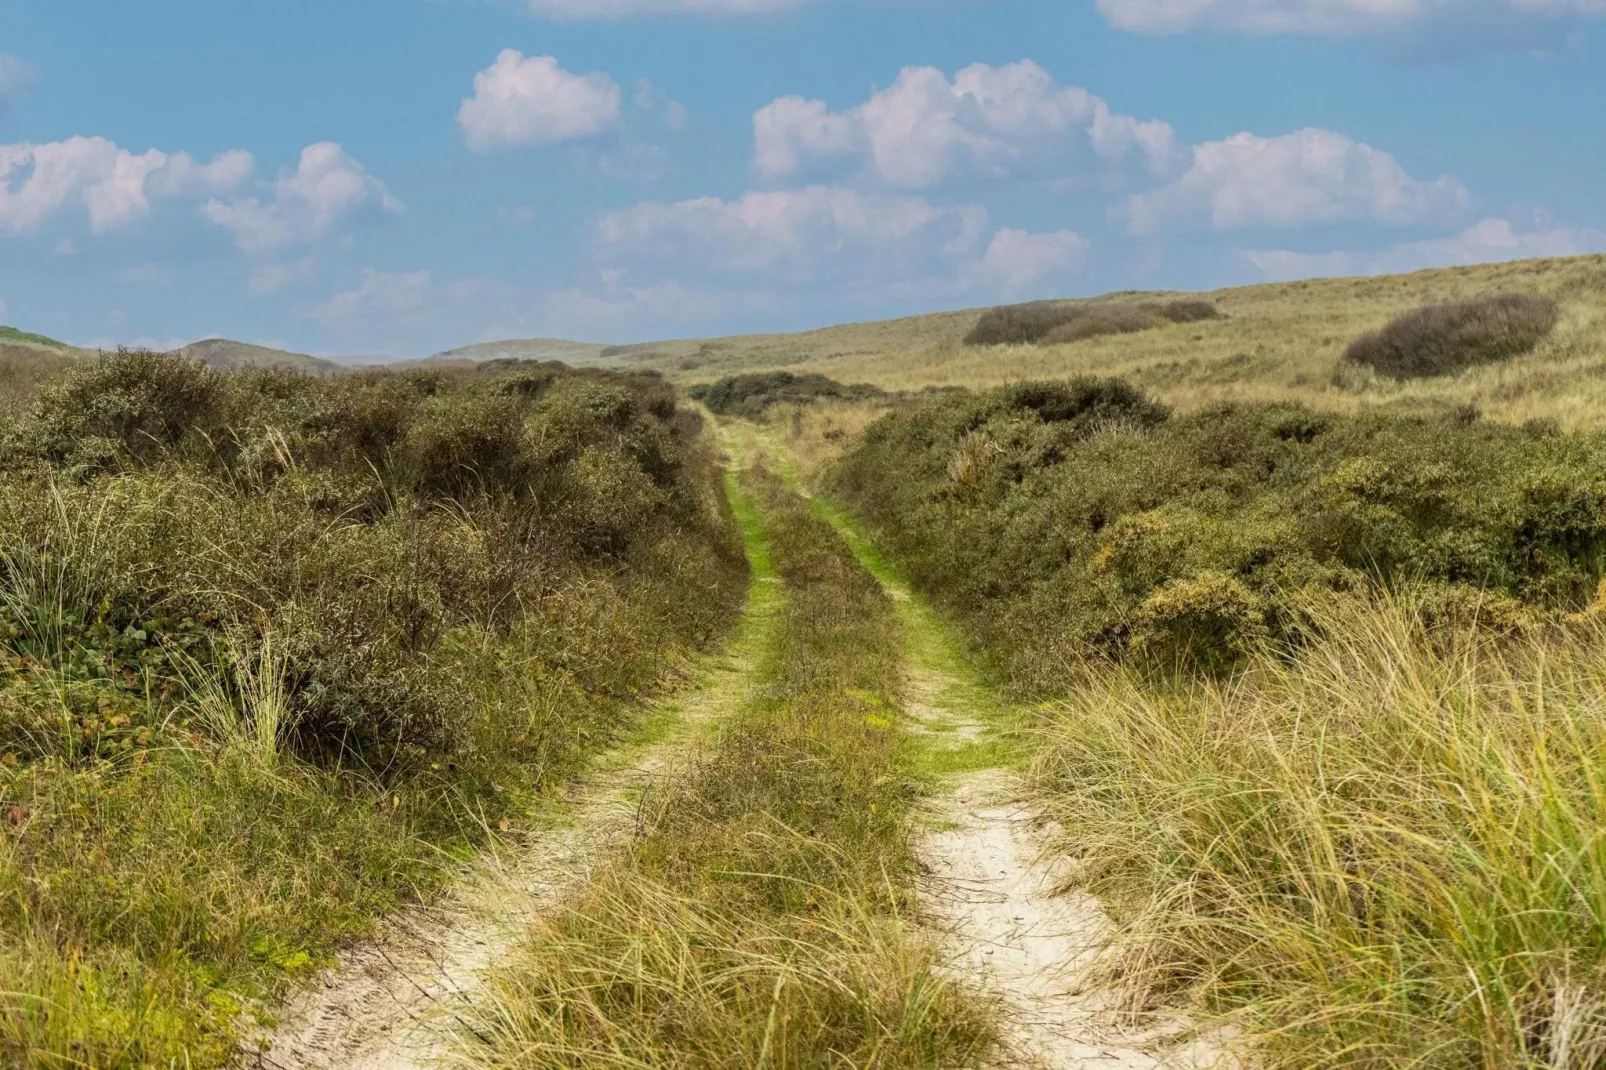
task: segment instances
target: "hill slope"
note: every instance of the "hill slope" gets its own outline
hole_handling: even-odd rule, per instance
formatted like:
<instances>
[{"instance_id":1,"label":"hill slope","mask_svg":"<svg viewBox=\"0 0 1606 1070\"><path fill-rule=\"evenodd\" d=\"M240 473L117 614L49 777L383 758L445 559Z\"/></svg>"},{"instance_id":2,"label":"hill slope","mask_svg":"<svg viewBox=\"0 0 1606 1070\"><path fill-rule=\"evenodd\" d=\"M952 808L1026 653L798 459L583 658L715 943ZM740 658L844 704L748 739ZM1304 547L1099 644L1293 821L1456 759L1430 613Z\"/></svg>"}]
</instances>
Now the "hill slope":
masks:
<instances>
[{"instance_id":1,"label":"hill slope","mask_svg":"<svg viewBox=\"0 0 1606 1070\"><path fill-rule=\"evenodd\" d=\"M174 351L177 355L202 361L219 370L230 370L248 367L269 367L296 370L316 374L330 374L341 370L341 365L332 360L219 338L213 338L196 342Z\"/></svg>"},{"instance_id":2,"label":"hill slope","mask_svg":"<svg viewBox=\"0 0 1606 1070\"><path fill-rule=\"evenodd\" d=\"M634 366L656 368L686 382L707 381L732 372L781 367L900 391L936 386L986 387L1029 378L1120 375L1173 405L1189 409L1229 401L1286 400L1346 411L1384 406L1411 411L1438 411L1475 404L1489 417L1513 423L1544 417L1570 427L1606 427L1606 255L1441 269L1388 277L1310 280L1226 289L1198 295L1215 303L1225 318L1046 346L965 346L962 340L981 315L981 309L827 328L803 333L675 341L628 347L623 354ZM1552 336L1529 355L1455 375L1403 383L1339 371L1339 359L1350 340L1419 305L1497 291L1532 293L1556 299L1562 320ZM1158 295L1126 293L1087 299L1087 303L1122 303Z\"/></svg>"},{"instance_id":3,"label":"hill slope","mask_svg":"<svg viewBox=\"0 0 1606 1070\"><path fill-rule=\"evenodd\" d=\"M513 339L473 344L438 353L426 359L424 363L456 362L463 361L478 363L491 360L506 359L538 361L559 361L572 365L617 365L624 362L613 358L609 351L616 348L600 343L592 343L550 338Z\"/></svg>"}]
</instances>

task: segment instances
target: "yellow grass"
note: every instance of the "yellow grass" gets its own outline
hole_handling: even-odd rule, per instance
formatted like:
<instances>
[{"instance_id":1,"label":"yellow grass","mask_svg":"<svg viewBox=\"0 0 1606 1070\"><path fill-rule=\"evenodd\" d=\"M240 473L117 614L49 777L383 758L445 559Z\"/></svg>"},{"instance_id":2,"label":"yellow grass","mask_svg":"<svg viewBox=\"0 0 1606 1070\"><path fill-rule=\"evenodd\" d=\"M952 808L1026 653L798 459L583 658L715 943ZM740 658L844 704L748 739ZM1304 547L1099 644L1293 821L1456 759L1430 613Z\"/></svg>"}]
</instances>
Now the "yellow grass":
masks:
<instances>
[{"instance_id":1,"label":"yellow grass","mask_svg":"<svg viewBox=\"0 0 1606 1070\"><path fill-rule=\"evenodd\" d=\"M1124 376L1174 406L1192 408L1228 401L1296 400L1321 408L1349 411L1370 408L1429 411L1476 403L1488 418L1518 423L1537 418L1553 419L1569 429L1606 426L1606 257L1597 256L1424 271L1403 276L1267 284L1205 293L1226 313L1226 318L1051 346L966 347L960 342L982 310L844 326L803 333L653 344L633 350L634 359L692 383L739 371L783 367L907 392L933 386L986 387L1023 379L1091 374ZM1554 335L1526 357L1446 378L1401 384L1353 373L1334 375L1349 341L1424 303L1464 297L1500 289L1554 297L1563 315ZM1126 294L1093 299L1108 301L1157 296Z\"/></svg>"}]
</instances>

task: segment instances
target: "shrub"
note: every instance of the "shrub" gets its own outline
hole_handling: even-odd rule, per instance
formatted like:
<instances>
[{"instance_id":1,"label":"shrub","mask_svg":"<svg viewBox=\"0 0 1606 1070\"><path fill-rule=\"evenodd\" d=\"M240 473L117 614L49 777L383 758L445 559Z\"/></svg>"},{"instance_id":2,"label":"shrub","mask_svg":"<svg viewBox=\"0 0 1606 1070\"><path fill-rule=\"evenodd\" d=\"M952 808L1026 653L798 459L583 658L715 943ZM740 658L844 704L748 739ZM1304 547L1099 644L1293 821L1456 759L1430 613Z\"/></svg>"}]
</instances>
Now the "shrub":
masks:
<instances>
[{"instance_id":1,"label":"shrub","mask_svg":"<svg viewBox=\"0 0 1606 1070\"><path fill-rule=\"evenodd\" d=\"M1551 299L1525 294L1501 293L1448 303L1428 305L1396 318L1380 330L1357 338L1346 350L1344 361L1370 367L1380 374L1402 379L1449 375L1480 364L1502 361L1529 352L1551 333L1559 319L1558 307Z\"/></svg>"},{"instance_id":2,"label":"shrub","mask_svg":"<svg viewBox=\"0 0 1606 1070\"><path fill-rule=\"evenodd\" d=\"M1058 302L1044 301L1025 304L995 307L984 312L976 324L963 340L964 344L971 346L1013 344L1030 344L1038 342L1056 328L1076 318L1081 313L1081 307Z\"/></svg>"},{"instance_id":3,"label":"shrub","mask_svg":"<svg viewBox=\"0 0 1606 1070\"><path fill-rule=\"evenodd\" d=\"M662 378L505 363L441 373L306 375L283 371L218 372L171 356L126 352L76 365L8 425L0 485L0 991L0 1064L223 1065L235 1057L241 993L270 997L370 926L374 915L439 886L450 865L630 723L636 701L689 646L714 639L740 603L746 575L695 414L679 410Z\"/></svg>"},{"instance_id":4,"label":"shrub","mask_svg":"<svg viewBox=\"0 0 1606 1070\"><path fill-rule=\"evenodd\" d=\"M162 354L121 349L115 353L74 364L59 380L45 389L14 448L61 466L98 470L114 467L123 458L140 464L171 452L210 446L222 430L223 390L217 373L203 363Z\"/></svg>"},{"instance_id":5,"label":"shrub","mask_svg":"<svg viewBox=\"0 0 1606 1070\"><path fill-rule=\"evenodd\" d=\"M1076 660L1095 654L1119 661L1134 656L1224 673L1247 657L1260 638L1289 645L1309 639L1309 606L1326 596L1367 590L1376 580L1393 587L1429 584L1422 614L1458 627L1473 619L1494 634L1515 633L1525 615L1588 604L1606 564L1606 436L1533 436L1509 426L1384 415L1319 415L1296 406L1222 407L1174 417L1124 382L1024 383L969 397L937 397L881 418L837 467L832 483L885 537L923 587L973 627L1017 687L1053 692L1070 685Z\"/></svg>"},{"instance_id":6,"label":"shrub","mask_svg":"<svg viewBox=\"0 0 1606 1070\"><path fill-rule=\"evenodd\" d=\"M964 340L965 345L1022 344L1062 344L1105 335L1140 332L1171 323L1190 323L1222 316L1216 305L1204 300L1180 299L1163 302L1084 304L1042 302L994 308L985 313Z\"/></svg>"},{"instance_id":7,"label":"shrub","mask_svg":"<svg viewBox=\"0 0 1606 1070\"><path fill-rule=\"evenodd\" d=\"M1088 309L1085 313L1053 329L1039 340L1042 345L1063 344L1105 335L1142 332L1158 326L1166 321L1157 313L1145 305L1115 305Z\"/></svg>"},{"instance_id":8,"label":"shrub","mask_svg":"<svg viewBox=\"0 0 1606 1070\"><path fill-rule=\"evenodd\" d=\"M716 414L755 418L771 407L783 404L807 404L823 399L858 401L879 399L886 396L882 390L870 384L844 385L819 374L798 375L790 372L778 371L725 377L715 383L693 386L688 392L693 398L704 403Z\"/></svg>"}]
</instances>

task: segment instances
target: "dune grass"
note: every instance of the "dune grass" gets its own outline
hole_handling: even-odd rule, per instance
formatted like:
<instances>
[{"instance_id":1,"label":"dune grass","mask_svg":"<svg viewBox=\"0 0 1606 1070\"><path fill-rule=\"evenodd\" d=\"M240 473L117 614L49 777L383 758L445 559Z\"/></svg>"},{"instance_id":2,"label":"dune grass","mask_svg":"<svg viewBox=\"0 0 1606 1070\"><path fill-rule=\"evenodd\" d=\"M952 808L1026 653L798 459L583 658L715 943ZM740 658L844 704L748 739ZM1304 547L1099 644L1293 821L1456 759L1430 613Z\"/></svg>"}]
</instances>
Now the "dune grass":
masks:
<instances>
[{"instance_id":1,"label":"dune grass","mask_svg":"<svg viewBox=\"0 0 1606 1070\"><path fill-rule=\"evenodd\" d=\"M502 366L462 377L368 375L319 380L286 372L223 374L170 357L132 352L80 363L5 425L0 461L0 1066L215 1067L232 1061L238 1034L391 909L435 894L469 854L542 808L545 794L633 726L641 699L692 649L717 637L734 612L744 572L698 423L657 379Z\"/></svg>"},{"instance_id":2,"label":"dune grass","mask_svg":"<svg viewBox=\"0 0 1606 1070\"><path fill-rule=\"evenodd\" d=\"M776 567L787 586L787 607L749 703L666 796L627 858L597 873L577 901L532 932L494 982L494 1004L472 1023L470 1062L480 1066L676 1067L945 1067L972 1064L991 1042L989 1008L935 973L935 949L910 920L910 810L917 792L898 709L900 631L889 601L825 524L762 472L749 478Z\"/></svg>"},{"instance_id":3,"label":"dune grass","mask_svg":"<svg viewBox=\"0 0 1606 1070\"><path fill-rule=\"evenodd\" d=\"M1288 656L1265 654L1235 681L1161 688L1131 672L1091 667L1086 682L1042 715L1034 787L1064 829L1063 848L1077 860L1080 881L1108 902L1125 929L1111 971L1138 1007L1185 992L1248 1027L1258 1063L1266 1066L1587 1068L1606 1058L1606 856L1600 817L1606 809L1606 716L1600 684L1606 635L1595 621L1560 636L1499 646L1464 635L1447 645L1406 595L1375 606L1340 605L1322 617L1323 639Z\"/></svg>"},{"instance_id":4,"label":"dune grass","mask_svg":"<svg viewBox=\"0 0 1606 1070\"><path fill-rule=\"evenodd\" d=\"M1270 283L1189 295L1218 307L1223 317L1053 345L964 346L963 341L984 310L949 312L800 333L654 345L646 363L692 383L762 367L821 374L842 382L867 382L890 392L915 393L930 387L988 388L1023 380L1090 375L1124 377L1179 410L1195 410L1226 402L1299 402L1330 410L1437 414L1475 405L1490 420L1516 424L1547 418L1570 430L1606 427L1606 257L1591 256L1441 269L1397 276ZM1561 315L1555 330L1529 353L1450 375L1402 382L1347 365L1342 354L1355 339L1418 307L1502 292L1528 294L1556 301ZM1075 303L1084 306L1177 299L1176 293L1111 294ZM693 372L676 372L676 359L700 346L711 353Z\"/></svg>"}]
</instances>

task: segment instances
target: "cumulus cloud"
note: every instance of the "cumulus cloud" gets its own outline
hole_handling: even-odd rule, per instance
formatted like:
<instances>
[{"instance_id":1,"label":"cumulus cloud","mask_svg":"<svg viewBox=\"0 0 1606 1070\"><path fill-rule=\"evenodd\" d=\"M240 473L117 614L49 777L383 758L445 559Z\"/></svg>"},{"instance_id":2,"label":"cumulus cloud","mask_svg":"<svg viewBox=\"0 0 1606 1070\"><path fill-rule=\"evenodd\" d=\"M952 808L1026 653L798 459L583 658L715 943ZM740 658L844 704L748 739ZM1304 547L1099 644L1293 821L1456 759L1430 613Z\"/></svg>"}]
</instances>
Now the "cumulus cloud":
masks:
<instances>
[{"instance_id":1,"label":"cumulus cloud","mask_svg":"<svg viewBox=\"0 0 1606 1070\"><path fill-rule=\"evenodd\" d=\"M209 200L202 208L203 217L232 233L238 247L249 254L262 254L313 241L364 210L400 213L403 205L337 143L321 142L303 148L296 170L281 173L273 184L271 195Z\"/></svg>"},{"instance_id":2,"label":"cumulus cloud","mask_svg":"<svg viewBox=\"0 0 1606 1070\"><path fill-rule=\"evenodd\" d=\"M620 20L633 17L687 15L718 16L768 14L798 7L806 0L525 0L526 7L534 14L560 20Z\"/></svg>"},{"instance_id":3,"label":"cumulus cloud","mask_svg":"<svg viewBox=\"0 0 1606 1070\"><path fill-rule=\"evenodd\" d=\"M816 186L792 191L751 192L731 202L710 196L673 203L645 203L604 215L597 230L603 253L609 257L681 263L708 271L746 275L760 271L780 280L815 282L871 275L886 277L923 273L932 261L963 256L974 250L986 231L987 213L978 206L945 207L918 198L873 196L851 190Z\"/></svg>"},{"instance_id":4,"label":"cumulus cloud","mask_svg":"<svg viewBox=\"0 0 1606 1070\"><path fill-rule=\"evenodd\" d=\"M1217 230L1257 227L1289 228L1314 224L1361 222L1401 225L1454 215L1470 203L1470 195L1461 184L1448 176L1427 182L1410 177L1391 154L1331 131L1309 128L1269 139L1245 133L1194 147L1191 166L1176 180L1154 191L1129 198L1121 209L1134 233L1152 233L1168 221L1203 216Z\"/></svg>"},{"instance_id":5,"label":"cumulus cloud","mask_svg":"<svg viewBox=\"0 0 1606 1070\"><path fill-rule=\"evenodd\" d=\"M1253 250L1243 254L1271 281L1327 276L1370 275L1401 273L1435 267L1447 267L1533 258L1560 257L1606 251L1606 230L1542 227L1522 232L1507 219L1486 218L1452 237L1395 244L1385 249L1366 252L1342 251L1312 253L1283 250Z\"/></svg>"},{"instance_id":6,"label":"cumulus cloud","mask_svg":"<svg viewBox=\"0 0 1606 1070\"><path fill-rule=\"evenodd\" d=\"M1081 235L1069 231L1035 234L1021 230L1004 228L995 233L975 270L977 281L994 283L1003 294L1011 295L1027 290L1044 279L1068 274L1079 269L1085 264L1091 243Z\"/></svg>"},{"instance_id":7,"label":"cumulus cloud","mask_svg":"<svg viewBox=\"0 0 1606 1070\"><path fill-rule=\"evenodd\" d=\"M779 98L755 113L755 170L769 178L788 178L833 168L855 167L896 188L925 189L965 179L1050 179L1107 176L1127 169L1149 174L1166 172L1176 157L1176 136L1168 124L1115 113L1103 100L1078 87L1058 85L1047 71L1029 60L1000 67L976 64L959 71L951 80L935 67L905 68L893 84L850 110L834 113L825 103L794 96Z\"/></svg>"},{"instance_id":8,"label":"cumulus cloud","mask_svg":"<svg viewBox=\"0 0 1606 1070\"><path fill-rule=\"evenodd\" d=\"M1018 292L1076 271L1085 259L1088 241L1072 232L1037 234L1007 229L993 231L985 209L977 205L937 205L919 197L879 195L843 188L816 186L796 190L750 192L737 199L702 198L672 203L644 203L603 217L596 237L603 261L615 266L614 284L632 306L641 304L641 295L666 293L656 279L704 281L723 292L836 292L851 301L871 295Z\"/></svg>"},{"instance_id":9,"label":"cumulus cloud","mask_svg":"<svg viewBox=\"0 0 1606 1070\"><path fill-rule=\"evenodd\" d=\"M64 216L82 213L95 234L123 228L150 215L153 199L206 195L229 191L248 179L254 167L251 155L242 151L225 152L204 165L184 152L171 154L155 149L135 154L104 138L75 136L58 142L0 145L0 230L27 235Z\"/></svg>"},{"instance_id":10,"label":"cumulus cloud","mask_svg":"<svg viewBox=\"0 0 1606 1070\"><path fill-rule=\"evenodd\" d=\"M1110 23L1120 29L1147 34L1171 34L1202 30L1259 35L1293 34L1355 36L1409 30L1433 23L1476 20L1495 23L1528 20L1557 20L1606 14L1606 5L1599 0L1098 0L1098 9Z\"/></svg>"},{"instance_id":11,"label":"cumulus cloud","mask_svg":"<svg viewBox=\"0 0 1606 1070\"><path fill-rule=\"evenodd\" d=\"M621 122L621 90L611 77L601 73L577 75L560 68L555 58L548 56L527 57L513 48L502 51L492 65L474 76L474 95L463 101L456 118L470 147L479 153L505 147L549 144L594 137L615 127Z\"/></svg>"}]
</instances>

